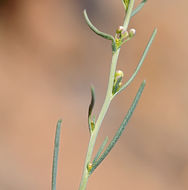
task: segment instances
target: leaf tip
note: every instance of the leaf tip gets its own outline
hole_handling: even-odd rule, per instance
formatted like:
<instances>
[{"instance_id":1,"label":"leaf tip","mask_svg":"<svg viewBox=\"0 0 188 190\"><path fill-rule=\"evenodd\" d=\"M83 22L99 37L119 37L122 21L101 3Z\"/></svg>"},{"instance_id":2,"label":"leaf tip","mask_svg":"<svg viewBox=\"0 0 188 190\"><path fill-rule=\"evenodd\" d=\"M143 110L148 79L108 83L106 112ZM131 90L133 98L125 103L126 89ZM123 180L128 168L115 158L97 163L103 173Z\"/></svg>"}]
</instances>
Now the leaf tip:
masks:
<instances>
[{"instance_id":1,"label":"leaf tip","mask_svg":"<svg viewBox=\"0 0 188 190\"><path fill-rule=\"evenodd\" d=\"M141 85L142 90L144 88L146 84L146 80L144 79Z\"/></svg>"},{"instance_id":2,"label":"leaf tip","mask_svg":"<svg viewBox=\"0 0 188 190\"><path fill-rule=\"evenodd\" d=\"M87 13L85 8L83 11L84 17L87 22L88 18Z\"/></svg>"},{"instance_id":3,"label":"leaf tip","mask_svg":"<svg viewBox=\"0 0 188 190\"><path fill-rule=\"evenodd\" d=\"M60 124L62 123L62 119L59 119L57 123Z\"/></svg>"}]
</instances>

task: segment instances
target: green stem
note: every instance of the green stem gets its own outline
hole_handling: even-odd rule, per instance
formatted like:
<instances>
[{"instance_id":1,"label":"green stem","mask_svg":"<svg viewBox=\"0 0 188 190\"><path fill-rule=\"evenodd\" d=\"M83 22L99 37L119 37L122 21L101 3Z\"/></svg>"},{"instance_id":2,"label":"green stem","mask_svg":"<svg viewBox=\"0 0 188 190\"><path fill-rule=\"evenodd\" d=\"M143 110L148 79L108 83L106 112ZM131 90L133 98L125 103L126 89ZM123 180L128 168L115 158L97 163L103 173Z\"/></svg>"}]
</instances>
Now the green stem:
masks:
<instances>
[{"instance_id":1,"label":"green stem","mask_svg":"<svg viewBox=\"0 0 188 190\"><path fill-rule=\"evenodd\" d=\"M128 27L130 20L133 8L134 4L134 0L130 0L129 6L127 12L126 17L125 15L124 26L123 24L125 31L126 31Z\"/></svg>"},{"instance_id":2,"label":"green stem","mask_svg":"<svg viewBox=\"0 0 188 190\"><path fill-rule=\"evenodd\" d=\"M108 86L105 100L98 118L95 125L95 130L91 133L88 149L84 166L83 173L80 185L79 190L85 190L86 188L89 176L89 172L87 167L88 165L91 161L91 159L93 151L97 137L99 131L103 120L105 116L110 104L113 97L112 93L114 78L117 63L120 51L120 49L119 49L115 51L112 56L112 60L109 78ZM130 1L128 9L124 22L124 27L126 31L131 17L131 13L133 9L134 1L135 0L130 0Z\"/></svg>"},{"instance_id":3,"label":"green stem","mask_svg":"<svg viewBox=\"0 0 188 190\"><path fill-rule=\"evenodd\" d=\"M100 113L96 123L95 125L95 129L94 130L91 134L91 135L88 147L88 151L86 157L85 163L84 165L84 169L81 181L79 190L85 190L88 181L89 173L87 167L88 163L90 163L94 147L99 130L102 122L104 118L110 104L112 97L112 93L114 74L115 74L116 66L119 54L119 50L118 50L113 54L112 59L111 69L110 73L108 87L106 97Z\"/></svg>"}]
</instances>

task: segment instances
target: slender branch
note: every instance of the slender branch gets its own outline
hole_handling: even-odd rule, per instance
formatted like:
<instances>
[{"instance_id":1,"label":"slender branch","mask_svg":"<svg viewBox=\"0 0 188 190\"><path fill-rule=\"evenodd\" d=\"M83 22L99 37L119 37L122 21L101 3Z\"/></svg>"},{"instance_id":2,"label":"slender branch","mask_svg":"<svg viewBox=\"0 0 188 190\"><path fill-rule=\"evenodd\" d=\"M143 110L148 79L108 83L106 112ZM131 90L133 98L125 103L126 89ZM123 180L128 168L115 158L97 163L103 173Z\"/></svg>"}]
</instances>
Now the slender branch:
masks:
<instances>
[{"instance_id":1,"label":"slender branch","mask_svg":"<svg viewBox=\"0 0 188 190\"><path fill-rule=\"evenodd\" d=\"M56 131L55 137L54 148L53 160L52 173L52 179L51 188L52 190L56 190L56 178L57 174L58 158L59 148L60 136L61 126L62 120L60 120L57 122Z\"/></svg>"}]
</instances>

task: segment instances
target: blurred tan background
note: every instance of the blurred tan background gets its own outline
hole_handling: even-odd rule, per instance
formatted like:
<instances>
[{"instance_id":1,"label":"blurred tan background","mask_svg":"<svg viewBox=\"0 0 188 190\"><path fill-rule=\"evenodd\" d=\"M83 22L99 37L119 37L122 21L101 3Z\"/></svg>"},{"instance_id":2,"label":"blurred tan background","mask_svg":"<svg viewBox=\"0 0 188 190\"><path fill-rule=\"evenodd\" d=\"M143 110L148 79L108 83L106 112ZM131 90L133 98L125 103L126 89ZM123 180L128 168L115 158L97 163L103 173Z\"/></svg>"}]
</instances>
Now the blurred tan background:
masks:
<instances>
[{"instance_id":1,"label":"blurred tan background","mask_svg":"<svg viewBox=\"0 0 188 190\"><path fill-rule=\"evenodd\" d=\"M101 30L113 34L118 26L123 22L123 7L120 1L92 0L0 0L0 7L0 190L43 190L50 189L51 184L51 168L55 127L58 119L63 117L63 124L57 183L57 189L72 190L78 189L89 138L87 122L87 112L90 99L90 84L94 84L96 91L96 99L95 114L97 115L102 105L105 95L111 59L111 49L110 42L102 39L91 32L85 23L82 12L85 7L93 23ZM112 137L119 126L142 80L146 78L147 84L140 102L120 141L108 157L90 178L87 190L112 190L116 189L143 190L184 190L188 189L188 87L187 63L188 57L187 50L188 38L187 31L188 27L187 22L188 15L187 10L188 2L184 0L180 1L155 1L149 0L143 10L132 19L130 26L137 30L136 36L123 47L121 53L117 69L122 69L125 74L125 79L129 77L134 70L154 28L158 27L158 34L139 74L127 91L119 95L113 102L103 124L97 143L97 148L106 136Z\"/></svg>"}]
</instances>

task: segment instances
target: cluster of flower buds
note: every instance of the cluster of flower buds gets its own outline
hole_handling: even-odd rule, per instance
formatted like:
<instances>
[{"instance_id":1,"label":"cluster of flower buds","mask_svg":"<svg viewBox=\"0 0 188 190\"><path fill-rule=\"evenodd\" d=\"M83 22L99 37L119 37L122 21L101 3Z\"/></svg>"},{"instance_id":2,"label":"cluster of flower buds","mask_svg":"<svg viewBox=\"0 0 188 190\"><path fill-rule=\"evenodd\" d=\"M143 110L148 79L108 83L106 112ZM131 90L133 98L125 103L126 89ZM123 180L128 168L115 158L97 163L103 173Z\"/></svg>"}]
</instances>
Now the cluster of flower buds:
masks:
<instances>
[{"instance_id":1,"label":"cluster of flower buds","mask_svg":"<svg viewBox=\"0 0 188 190\"><path fill-rule=\"evenodd\" d=\"M123 26L119 26L117 30L116 31L115 42L116 40L116 45L118 48L125 42L129 40L134 36L135 36L136 32L136 31L135 29L131 29L128 31L125 30Z\"/></svg>"},{"instance_id":2,"label":"cluster of flower buds","mask_svg":"<svg viewBox=\"0 0 188 190\"><path fill-rule=\"evenodd\" d=\"M114 82L112 94L114 94L119 90L122 85L122 79L124 75L123 72L124 71L118 70L115 72L114 81Z\"/></svg>"},{"instance_id":3,"label":"cluster of flower buds","mask_svg":"<svg viewBox=\"0 0 188 190\"><path fill-rule=\"evenodd\" d=\"M117 30L116 31L116 37L119 39L128 37L129 35L128 31L125 30L123 26L119 26Z\"/></svg>"}]
</instances>

